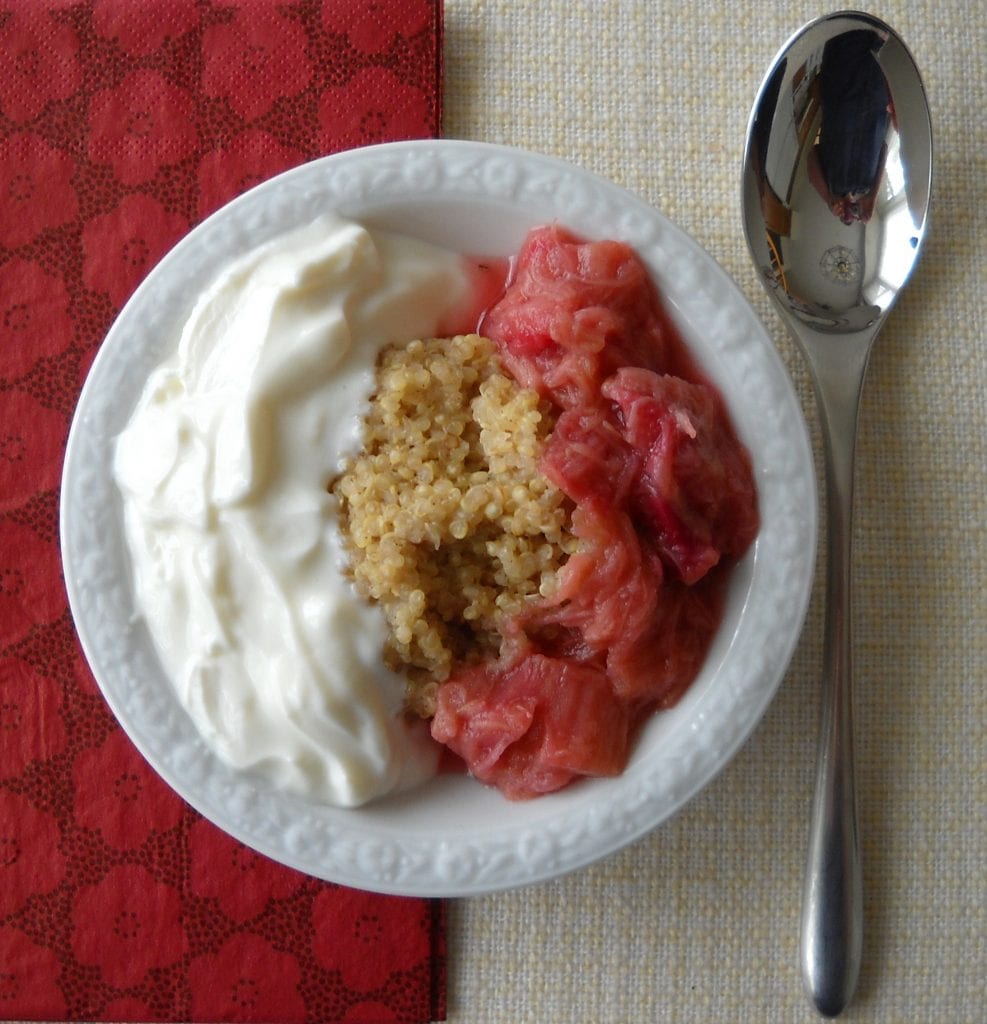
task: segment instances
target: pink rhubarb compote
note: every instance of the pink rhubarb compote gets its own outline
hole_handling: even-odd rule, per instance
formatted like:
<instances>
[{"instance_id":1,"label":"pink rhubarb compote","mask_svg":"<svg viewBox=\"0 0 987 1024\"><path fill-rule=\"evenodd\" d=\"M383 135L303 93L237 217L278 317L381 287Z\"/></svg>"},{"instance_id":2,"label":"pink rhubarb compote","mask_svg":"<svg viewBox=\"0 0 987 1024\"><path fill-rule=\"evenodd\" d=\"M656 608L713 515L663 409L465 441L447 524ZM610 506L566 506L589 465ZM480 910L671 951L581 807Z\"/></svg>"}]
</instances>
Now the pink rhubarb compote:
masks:
<instances>
[{"instance_id":1,"label":"pink rhubarb compote","mask_svg":"<svg viewBox=\"0 0 987 1024\"><path fill-rule=\"evenodd\" d=\"M531 231L519 253L504 292L482 317L481 332L496 341L502 363L520 384L534 389L554 407L557 419L542 456L541 471L572 501L572 530L582 544L560 570L558 589L507 620L498 658L458 666L440 689L431 735L463 759L471 774L517 800L557 790L581 776L614 776L625 769L636 731L645 717L678 701L700 670L720 621L727 574L753 541L759 529L758 503L750 456L736 435L721 395L702 374L668 316L645 265L628 245L614 241L584 242L554 224Z\"/></svg>"}]
</instances>

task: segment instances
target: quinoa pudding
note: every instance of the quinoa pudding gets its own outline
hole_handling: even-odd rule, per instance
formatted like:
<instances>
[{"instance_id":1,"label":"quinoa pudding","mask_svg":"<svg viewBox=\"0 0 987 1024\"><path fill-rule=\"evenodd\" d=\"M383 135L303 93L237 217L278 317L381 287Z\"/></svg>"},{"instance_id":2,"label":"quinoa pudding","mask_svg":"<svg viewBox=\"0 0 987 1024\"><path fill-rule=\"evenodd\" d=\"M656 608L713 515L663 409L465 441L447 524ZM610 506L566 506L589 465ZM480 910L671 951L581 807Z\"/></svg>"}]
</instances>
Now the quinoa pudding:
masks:
<instances>
[{"instance_id":1,"label":"quinoa pudding","mask_svg":"<svg viewBox=\"0 0 987 1024\"><path fill-rule=\"evenodd\" d=\"M503 373L492 342L476 334L415 341L385 350L379 365L376 391L365 425L363 449L331 487L340 502L340 520L352 553L352 573L360 594L382 605L391 629L386 651L390 665L408 676L408 708L426 719L435 715L437 686L449 676L454 664L499 653L503 617L517 613L534 597L554 594L559 567L578 544L570 529L571 503L541 472L538 465L554 418L550 405Z\"/></svg>"}]
</instances>

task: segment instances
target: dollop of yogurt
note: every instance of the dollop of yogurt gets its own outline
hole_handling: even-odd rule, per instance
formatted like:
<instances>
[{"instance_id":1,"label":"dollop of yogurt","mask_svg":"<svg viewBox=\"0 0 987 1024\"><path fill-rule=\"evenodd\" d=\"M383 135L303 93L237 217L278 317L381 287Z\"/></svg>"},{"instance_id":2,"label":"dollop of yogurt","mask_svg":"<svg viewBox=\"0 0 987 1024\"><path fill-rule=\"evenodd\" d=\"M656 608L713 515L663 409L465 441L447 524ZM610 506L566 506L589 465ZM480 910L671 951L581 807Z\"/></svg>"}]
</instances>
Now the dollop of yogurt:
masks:
<instances>
[{"instance_id":1,"label":"dollop of yogurt","mask_svg":"<svg viewBox=\"0 0 987 1024\"><path fill-rule=\"evenodd\" d=\"M382 232L328 214L244 254L206 286L186 322L173 355L152 372L131 419L116 443L113 472L121 493L138 605L178 696L206 742L223 761L321 802L348 807L418 783L434 772L438 753L425 728L410 725L401 714L404 682L381 662L386 626L380 611L359 598L344 573L345 557L334 499L326 487L360 443L360 424L373 388L376 358L386 344L430 336L468 300L469 281L460 256L416 240Z\"/></svg>"}]
</instances>

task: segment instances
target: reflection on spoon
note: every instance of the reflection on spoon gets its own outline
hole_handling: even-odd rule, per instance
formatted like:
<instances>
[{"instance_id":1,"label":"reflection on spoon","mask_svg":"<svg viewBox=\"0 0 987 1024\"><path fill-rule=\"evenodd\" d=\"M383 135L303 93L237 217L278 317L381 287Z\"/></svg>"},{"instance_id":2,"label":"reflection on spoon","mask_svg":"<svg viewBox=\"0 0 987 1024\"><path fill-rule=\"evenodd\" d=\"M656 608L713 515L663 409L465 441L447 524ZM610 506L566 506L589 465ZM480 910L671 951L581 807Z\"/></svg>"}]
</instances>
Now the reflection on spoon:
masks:
<instances>
[{"instance_id":1,"label":"reflection on spoon","mask_svg":"<svg viewBox=\"0 0 987 1024\"><path fill-rule=\"evenodd\" d=\"M823 332L859 331L870 327L889 309L910 272L924 232L931 178L931 139L914 125L929 116L924 91L908 52L887 25L865 15L832 15L818 21L814 30L798 34L779 57L763 85L750 121L744 178L745 219L753 255L769 289L803 323Z\"/></svg>"},{"instance_id":2,"label":"reflection on spoon","mask_svg":"<svg viewBox=\"0 0 987 1024\"><path fill-rule=\"evenodd\" d=\"M857 220L867 222L871 219L887 153L886 134L892 108L888 87L878 61L878 54L887 38L874 30L858 28L834 37L824 46L818 81L821 123L817 140L807 157L810 179L835 216L848 225Z\"/></svg>"}]
</instances>

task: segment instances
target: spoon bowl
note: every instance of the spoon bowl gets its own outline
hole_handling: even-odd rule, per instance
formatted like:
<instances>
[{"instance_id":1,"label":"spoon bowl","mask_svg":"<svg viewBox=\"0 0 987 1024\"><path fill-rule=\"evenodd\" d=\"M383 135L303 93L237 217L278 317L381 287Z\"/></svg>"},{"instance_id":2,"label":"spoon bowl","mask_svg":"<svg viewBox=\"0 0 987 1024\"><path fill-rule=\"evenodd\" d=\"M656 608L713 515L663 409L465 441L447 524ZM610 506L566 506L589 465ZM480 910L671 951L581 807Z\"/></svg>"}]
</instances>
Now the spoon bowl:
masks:
<instances>
[{"instance_id":1,"label":"spoon bowl","mask_svg":"<svg viewBox=\"0 0 987 1024\"><path fill-rule=\"evenodd\" d=\"M916 63L898 35L885 22L864 13L841 12L813 20L791 37L776 57L756 97L747 132L742 177L743 225L756 270L812 371L825 448L828 522L826 612L820 735L801 924L801 963L806 991L819 1013L835 1017L848 1005L856 985L862 949L862 889L853 764L851 566L853 472L857 414L868 359L875 338L916 265L926 233L932 181L932 131L927 100Z\"/></svg>"},{"instance_id":2,"label":"spoon bowl","mask_svg":"<svg viewBox=\"0 0 987 1024\"><path fill-rule=\"evenodd\" d=\"M779 53L758 94L749 124L743 171L743 212L747 240L762 279L786 320L829 334L858 333L876 328L892 307L916 263L925 234L932 178L932 141L928 107L918 68L900 38L877 17L843 12L815 20L796 33ZM863 166L855 175L840 165L850 163Z\"/></svg>"}]
</instances>

